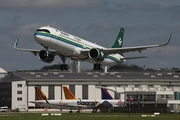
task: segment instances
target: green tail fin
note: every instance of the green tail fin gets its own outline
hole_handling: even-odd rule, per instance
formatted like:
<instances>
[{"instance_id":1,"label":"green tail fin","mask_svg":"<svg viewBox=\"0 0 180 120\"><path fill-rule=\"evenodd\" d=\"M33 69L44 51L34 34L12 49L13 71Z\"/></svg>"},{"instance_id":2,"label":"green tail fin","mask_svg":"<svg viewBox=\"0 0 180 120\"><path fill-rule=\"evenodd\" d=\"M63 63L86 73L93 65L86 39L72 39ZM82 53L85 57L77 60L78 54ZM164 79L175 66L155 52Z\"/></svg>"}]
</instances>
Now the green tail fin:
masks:
<instances>
[{"instance_id":1,"label":"green tail fin","mask_svg":"<svg viewBox=\"0 0 180 120\"><path fill-rule=\"evenodd\" d=\"M124 32L124 28L121 28L115 42L114 41L114 46L113 44L112 48L121 48L123 44L123 40Z\"/></svg>"}]
</instances>

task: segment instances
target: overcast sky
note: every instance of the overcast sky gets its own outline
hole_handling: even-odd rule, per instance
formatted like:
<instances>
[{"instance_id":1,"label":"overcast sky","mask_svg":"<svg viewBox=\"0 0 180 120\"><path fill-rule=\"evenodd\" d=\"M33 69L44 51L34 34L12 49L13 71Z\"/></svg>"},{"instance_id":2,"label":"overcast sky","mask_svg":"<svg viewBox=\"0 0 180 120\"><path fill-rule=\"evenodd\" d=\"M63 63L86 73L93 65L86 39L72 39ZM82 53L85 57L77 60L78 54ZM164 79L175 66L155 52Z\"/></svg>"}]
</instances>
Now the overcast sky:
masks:
<instances>
[{"instance_id":1,"label":"overcast sky","mask_svg":"<svg viewBox=\"0 0 180 120\"><path fill-rule=\"evenodd\" d=\"M146 66L146 68L153 68L157 69L162 68L170 68L175 67L180 68L180 4L180 0L12 0L0 0L0 42L1 40L0 49L0 67L8 71L19 69L39 69L44 66L49 64L41 62L37 57L30 53L14 50L13 46L16 38L19 38L19 42L18 47L25 48L43 49L44 48L34 41L33 34L39 27L48 25L82 38L101 45L105 47L111 47L119 31L120 27L124 27L125 29L124 41L123 45L124 47L144 45L164 43L172 32L172 38L169 45L164 47L152 48L146 50L141 53L126 53L124 57L137 56L147 56L150 58L125 61L128 64L135 64L141 66ZM82 63L81 67L92 69L93 67L88 63ZM56 57L54 64L60 62L60 58Z\"/></svg>"}]
</instances>

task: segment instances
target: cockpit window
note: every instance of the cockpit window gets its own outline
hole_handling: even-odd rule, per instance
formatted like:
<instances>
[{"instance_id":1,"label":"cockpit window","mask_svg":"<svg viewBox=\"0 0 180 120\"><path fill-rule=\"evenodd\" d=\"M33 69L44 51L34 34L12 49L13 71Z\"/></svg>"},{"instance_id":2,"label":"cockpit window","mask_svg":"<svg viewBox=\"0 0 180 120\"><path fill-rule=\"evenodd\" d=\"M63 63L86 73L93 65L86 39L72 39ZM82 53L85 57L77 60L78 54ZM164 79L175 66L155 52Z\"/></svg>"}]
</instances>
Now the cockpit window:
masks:
<instances>
[{"instance_id":1,"label":"cockpit window","mask_svg":"<svg viewBox=\"0 0 180 120\"><path fill-rule=\"evenodd\" d=\"M50 33L50 31L46 29L39 29L35 32L45 32Z\"/></svg>"}]
</instances>

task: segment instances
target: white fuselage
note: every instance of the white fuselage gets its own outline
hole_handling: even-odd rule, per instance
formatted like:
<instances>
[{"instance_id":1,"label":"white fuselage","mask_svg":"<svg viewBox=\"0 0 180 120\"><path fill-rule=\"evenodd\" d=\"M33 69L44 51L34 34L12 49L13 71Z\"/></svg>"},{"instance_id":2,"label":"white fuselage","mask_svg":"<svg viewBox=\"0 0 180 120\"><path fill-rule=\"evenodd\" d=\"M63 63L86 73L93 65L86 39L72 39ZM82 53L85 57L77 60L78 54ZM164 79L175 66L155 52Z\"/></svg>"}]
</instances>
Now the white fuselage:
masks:
<instances>
[{"instance_id":1,"label":"white fuselage","mask_svg":"<svg viewBox=\"0 0 180 120\"><path fill-rule=\"evenodd\" d=\"M73 57L78 60L83 61L89 62L94 64L97 63L96 61L80 53L84 49L88 49L97 48L101 49L105 48L96 44L80 38L67 33L51 27L42 27L38 29L41 30L48 30L49 32L48 34L44 32L44 33L37 32L34 34L34 38L36 42L43 46L56 51L66 56L73 58ZM104 66L110 66L115 65L119 63L121 58L124 58L119 54L110 54L109 56L108 54L102 62L99 62Z\"/></svg>"},{"instance_id":2,"label":"white fuselage","mask_svg":"<svg viewBox=\"0 0 180 120\"><path fill-rule=\"evenodd\" d=\"M93 108L100 106L98 105L102 104L102 107L108 107L105 105L103 106L103 102L108 102L110 106L111 104L113 108L114 107L121 107L126 106L126 103L124 101L120 100L48 100L49 104L48 102L47 104L45 100L39 100L32 103L38 104L38 103L44 106L50 106L54 108L57 108L62 109L60 108L64 109L62 108L71 109L95 109Z\"/></svg>"}]
</instances>

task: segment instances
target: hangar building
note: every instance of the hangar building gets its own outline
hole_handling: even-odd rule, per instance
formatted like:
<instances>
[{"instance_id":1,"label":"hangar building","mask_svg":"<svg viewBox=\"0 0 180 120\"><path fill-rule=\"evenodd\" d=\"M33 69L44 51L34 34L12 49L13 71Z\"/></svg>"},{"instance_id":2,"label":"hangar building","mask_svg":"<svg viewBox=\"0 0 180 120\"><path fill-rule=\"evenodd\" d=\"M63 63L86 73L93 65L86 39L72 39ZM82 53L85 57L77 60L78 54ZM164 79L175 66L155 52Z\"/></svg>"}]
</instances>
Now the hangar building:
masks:
<instances>
[{"instance_id":1,"label":"hangar building","mask_svg":"<svg viewBox=\"0 0 180 120\"><path fill-rule=\"evenodd\" d=\"M34 86L39 86L49 99L65 99L63 91L61 86L68 86L73 93L74 93L77 98L86 99L101 99L101 90L97 87L105 87L111 90L110 93L114 98L118 98L126 100L128 99L128 96L133 96L135 100L141 104L141 106L145 106L147 104L152 104L154 100L161 103L162 102L167 103L166 105L172 110L176 109L180 109L180 74L172 72L166 73L168 72L154 72L150 73L146 72L108 72L110 73L97 72L70 73L58 71L49 71L27 70L19 70L13 71L7 73L4 77L0 79L0 106L7 106L12 109L16 109L17 108L21 111L27 111L37 108L34 104L28 102L36 100ZM149 95L149 97L146 96Z\"/></svg>"}]
</instances>

